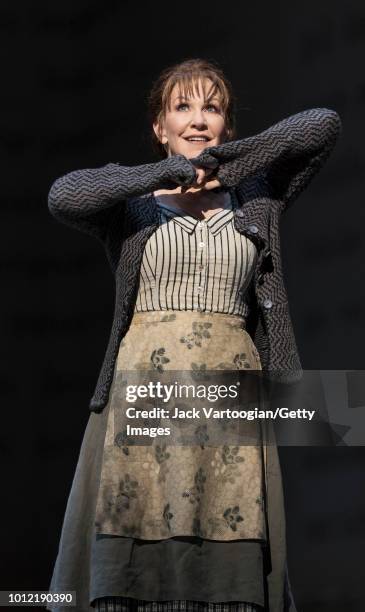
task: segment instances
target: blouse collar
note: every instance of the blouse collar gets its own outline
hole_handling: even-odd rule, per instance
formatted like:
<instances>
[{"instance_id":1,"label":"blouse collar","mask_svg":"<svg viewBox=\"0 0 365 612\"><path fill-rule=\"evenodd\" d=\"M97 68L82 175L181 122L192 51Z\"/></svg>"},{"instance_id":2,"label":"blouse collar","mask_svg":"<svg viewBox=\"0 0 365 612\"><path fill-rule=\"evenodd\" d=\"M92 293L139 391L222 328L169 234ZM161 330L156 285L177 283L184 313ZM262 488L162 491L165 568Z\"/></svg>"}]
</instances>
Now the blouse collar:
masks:
<instances>
[{"instance_id":1,"label":"blouse collar","mask_svg":"<svg viewBox=\"0 0 365 612\"><path fill-rule=\"evenodd\" d=\"M204 223L209 229L210 233L214 236L221 232L224 227L230 223L233 217L233 213L236 203L231 197L224 209L214 214L207 219L200 219L194 216L164 203L156 196L155 197L156 203L161 213L167 218L171 219L189 234L192 234L196 229L198 224L200 228Z\"/></svg>"}]
</instances>

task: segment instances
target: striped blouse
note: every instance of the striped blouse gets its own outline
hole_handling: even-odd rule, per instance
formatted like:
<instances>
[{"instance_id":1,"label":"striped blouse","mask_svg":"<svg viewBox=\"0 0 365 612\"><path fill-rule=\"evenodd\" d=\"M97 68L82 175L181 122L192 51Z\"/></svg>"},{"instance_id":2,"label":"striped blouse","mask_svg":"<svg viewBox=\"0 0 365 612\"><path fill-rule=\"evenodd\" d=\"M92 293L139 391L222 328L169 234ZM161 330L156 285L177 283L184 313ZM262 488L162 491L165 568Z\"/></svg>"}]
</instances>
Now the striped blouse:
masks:
<instances>
[{"instance_id":1,"label":"striped blouse","mask_svg":"<svg viewBox=\"0 0 365 612\"><path fill-rule=\"evenodd\" d=\"M141 265L139 286L135 307L135 312L158 310L190 310L214 312L247 316L249 308L248 299L248 291L253 274L257 253L255 245L245 236L234 228L233 210L239 204L227 194L226 206L208 219L202 220L164 203L161 198L155 195L156 203L159 209L159 227L146 243Z\"/></svg>"}]
</instances>

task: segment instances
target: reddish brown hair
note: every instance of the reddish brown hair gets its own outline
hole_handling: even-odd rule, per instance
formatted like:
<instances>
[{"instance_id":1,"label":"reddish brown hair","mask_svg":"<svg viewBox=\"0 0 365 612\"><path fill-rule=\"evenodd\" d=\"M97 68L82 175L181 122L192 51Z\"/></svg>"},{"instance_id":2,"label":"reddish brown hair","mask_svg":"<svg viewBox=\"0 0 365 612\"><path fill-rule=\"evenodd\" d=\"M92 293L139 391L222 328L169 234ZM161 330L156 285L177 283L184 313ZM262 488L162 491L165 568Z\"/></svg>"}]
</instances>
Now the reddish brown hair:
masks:
<instances>
[{"instance_id":1,"label":"reddish brown hair","mask_svg":"<svg viewBox=\"0 0 365 612\"><path fill-rule=\"evenodd\" d=\"M227 136L230 141L235 137L235 100L231 84L220 68L213 62L201 59L189 59L165 69L154 82L148 98L148 105L150 125L160 122L166 112L170 107L171 93L177 83L179 87L181 95L188 97L198 90L199 82L206 78L212 80L212 85L208 93L208 99L218 94L221 100ZM167 153L164 147L152 129L152 145L161 157L166 157Z\"/></svg>"}]
</instances>

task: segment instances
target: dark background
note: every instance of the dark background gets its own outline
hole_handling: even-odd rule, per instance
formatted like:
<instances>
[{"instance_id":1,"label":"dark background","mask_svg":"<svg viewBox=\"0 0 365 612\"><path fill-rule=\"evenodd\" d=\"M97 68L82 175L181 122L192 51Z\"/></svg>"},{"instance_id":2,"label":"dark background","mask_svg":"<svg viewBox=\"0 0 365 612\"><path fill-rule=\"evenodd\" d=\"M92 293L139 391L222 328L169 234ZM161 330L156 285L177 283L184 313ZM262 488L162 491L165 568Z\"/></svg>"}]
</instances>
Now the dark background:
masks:
<instances>
[{"instance_id":1,"label":"dark background","mask_svg":"<svg viewBox=\"0 0 365 612\"><path fill-rule=\"evenodd\" d=\"M364 209L365 3L339 0L250 2L128 2L84 0L16 3L3 0L0 7L1 71L1 239L3 328L1 460L2 470L1 561L1 589L47 590L51 578L65 507L88 415L88 400L92 395L108 339L113 313L114 285L103 250L95 240L56 223L47 210L47 194L53 180L70 170L103 165L111 160L131 165L152 161L145 100L153 80L165 66L191 56L217 60L232 80L239 102L237 135L241 138L257 133L283 118L307 108L328 107L338 111L343 122L343 134L326 166L282 220L283 259L293 321L303 366L308 369L364 369L364 289L362 279L365 244L363 239ZM359 612L365 608L363 591L364 577L365 509L364 494L365 448L280 448L287 512L289 568L298 611Z\"/></svg>"}]
</instances>

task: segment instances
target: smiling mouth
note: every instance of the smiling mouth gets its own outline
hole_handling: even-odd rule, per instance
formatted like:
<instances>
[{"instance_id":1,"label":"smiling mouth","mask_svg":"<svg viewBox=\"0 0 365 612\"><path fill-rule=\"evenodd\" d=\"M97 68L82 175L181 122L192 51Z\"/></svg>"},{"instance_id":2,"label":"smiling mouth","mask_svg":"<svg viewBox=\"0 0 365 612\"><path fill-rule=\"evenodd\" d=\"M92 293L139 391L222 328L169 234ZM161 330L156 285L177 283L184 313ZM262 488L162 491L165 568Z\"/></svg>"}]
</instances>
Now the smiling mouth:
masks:
<instances>
[{"instance_id":1,"label":"smiling mouth","mask_svg":"<svg viewBox=\"0 0 365 612\"><path fill-rule=\"evenodd\" d=\"M189 142L195 142L200 143L209 142L210 140L211 139L205 136L194 136L190 137L185 137L183 138Z\"/></svg>"}]
</instances>

